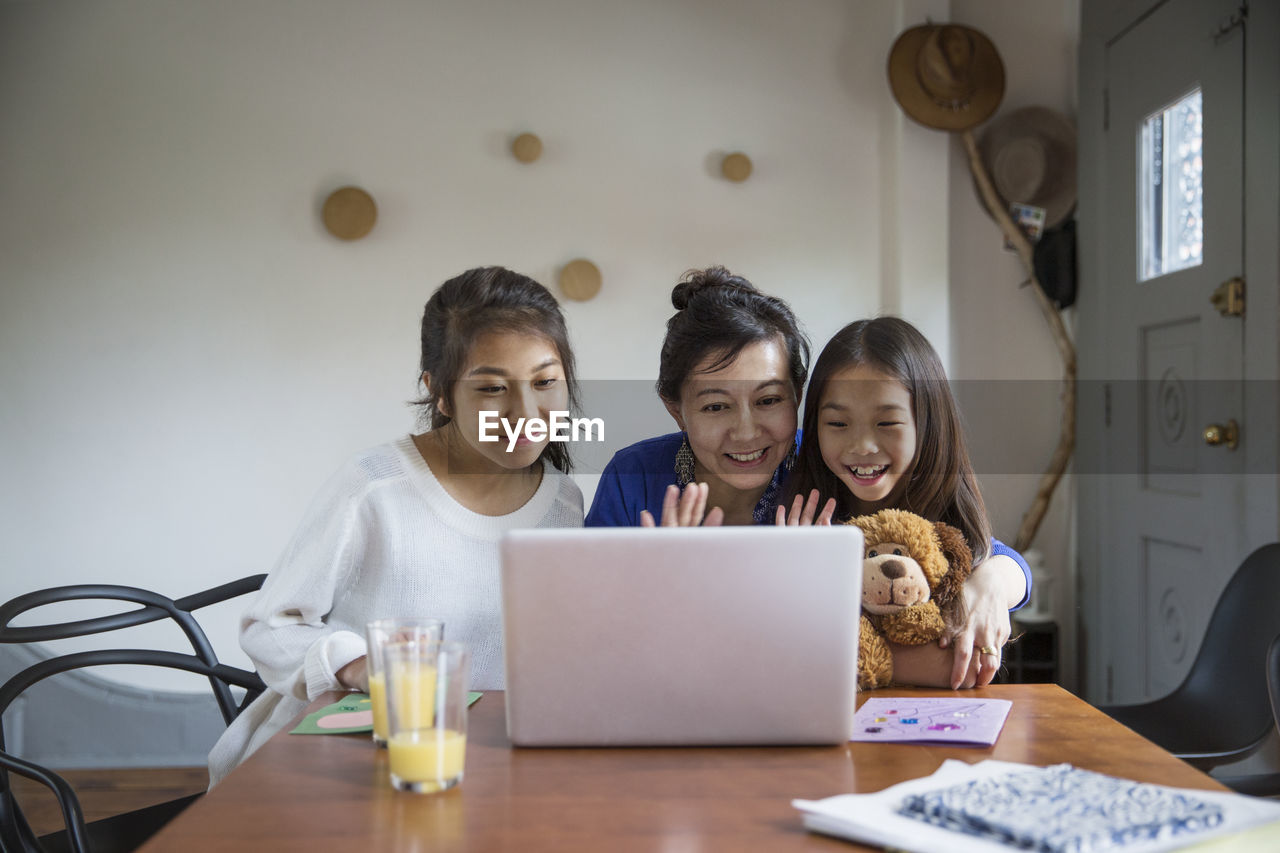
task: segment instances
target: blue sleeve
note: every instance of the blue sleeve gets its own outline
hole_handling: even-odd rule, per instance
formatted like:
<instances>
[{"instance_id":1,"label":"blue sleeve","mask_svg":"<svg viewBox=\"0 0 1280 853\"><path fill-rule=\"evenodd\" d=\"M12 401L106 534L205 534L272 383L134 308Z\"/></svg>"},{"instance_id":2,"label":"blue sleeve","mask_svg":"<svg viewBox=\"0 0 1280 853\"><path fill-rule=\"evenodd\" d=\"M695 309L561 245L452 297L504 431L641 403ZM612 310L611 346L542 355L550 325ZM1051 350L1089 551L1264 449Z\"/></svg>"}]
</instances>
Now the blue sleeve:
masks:
<instances>
[{"instance_id":1,"label":"blue sleeve","mask_svg":"<svg viewBox=\"0 0 1280 853\"><path fill-rule=\"evenodd\" d=\"M595 527L636 526L637 522L632 522L626 503L626 497L622 485L622 479L614 459L607 464L601 476L589 511L584 520L584 527Z\"/></svg>"},{"instance_id":2,"label":"blue sleeve","mask_svg":"<svg viewBox=\"0 0 1280 853\"><path fill-rule=\"evenodd\" d=\"M615 453L602 472L590 510L583 523L588 527L627 526L640 526L641 511L647 509L657 517L661 515L662 505L667 488L676 482L674 459L682 440L682 433L673 433L640 441Z\"/></svg>"},{"instance_id":3,"label":"blue sleeve","mask_svg":"<svg viewBox=\"0 0 1280 853\"><path fill-rule=\"evenodd\" d=\"M1025 592L1023 597L1014 607L1010 608L1011 612L1021 609L1029 602L1032 582L1029 566L1021 554L998 540L993 538L991 542L991 556L1003 555L1012 558L1019 566L1024 574L1025 582Z\"/></svg>"}]
</instances>

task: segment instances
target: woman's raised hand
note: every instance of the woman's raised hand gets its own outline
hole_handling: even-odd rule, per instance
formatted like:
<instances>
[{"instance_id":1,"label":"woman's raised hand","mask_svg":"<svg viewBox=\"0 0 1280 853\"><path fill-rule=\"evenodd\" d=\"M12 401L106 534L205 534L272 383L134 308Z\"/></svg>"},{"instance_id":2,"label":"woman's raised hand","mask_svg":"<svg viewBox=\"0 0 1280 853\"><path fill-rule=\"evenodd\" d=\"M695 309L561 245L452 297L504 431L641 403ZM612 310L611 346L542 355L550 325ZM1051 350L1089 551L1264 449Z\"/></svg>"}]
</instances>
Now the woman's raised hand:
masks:
<instances>
[{"instance_id":1,"label":"woman's raised hand","mask_svg":"<svg viewBox=\"0 0 1280 853\"><path fill-rule=\"evenodd\" d=\"M823 506L821 512L817 510L820 497L818 490L813 488L807 499L802 499L801 495L796 494L789 512L785 506L778 505L776 515L776 526L830 526L836 506L836 498L829 498Z\"/></svg>"},{"instance_id":2,"label":"woman's raised hand","mask_svg":"<svg viewBox=\"0 0 1280 853\"><path fill-rule=\"evenodd\" d=\"M653 515L647 510L642 510L640 519L642 527L669 526L718 526L722 523L724 515L722 508L714 507L707 513L706 506L709 489L707 483L691 483L682 490L675 484L669 485L664 495L660 525L655 523Z\"/></svg>"}]
</instances>

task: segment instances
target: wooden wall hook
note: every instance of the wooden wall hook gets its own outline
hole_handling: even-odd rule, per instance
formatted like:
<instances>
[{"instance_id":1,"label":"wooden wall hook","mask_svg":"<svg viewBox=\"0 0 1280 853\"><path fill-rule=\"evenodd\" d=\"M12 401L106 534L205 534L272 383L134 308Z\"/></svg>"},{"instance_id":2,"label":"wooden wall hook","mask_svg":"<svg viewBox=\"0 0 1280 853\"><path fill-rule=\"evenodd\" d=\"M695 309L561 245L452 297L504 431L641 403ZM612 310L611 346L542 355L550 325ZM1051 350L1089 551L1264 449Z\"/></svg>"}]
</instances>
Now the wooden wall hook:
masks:
<instances>
[{"instance_id":1,"label":"wooden wall hook","mask_svg":"<svg viewBox=\"0 0 1280 853\"><path fill-rule=\"evenodd\" d=\"M724 157L721 164L721 170L724 177L733 182L743 182L751 175L753 168L752 160L745 154L741 152L733 152Z\"/></svg>"},{"instance_id":2,"label":"wooden wall hook","mask_svg":"<svg viewBox=\"0 0 1280 853\"><path fill-rule=\"evenodd\" d=\"M322 219L327 230L336 237L348 241L360 239L371 231L377 219L377 209L373 198L363 189L353 186L345 186L334 191L327 197L322 209Z\"/></svg>"},{"instance_id":3,"label":"wooden wall hook","mask_svg":"<svg viewBox=\"0 0 1280 853\"><path fill-rule=\"evenodd\" d=\"M582 258L571 261L563 267L559 275L559 283L562 290L567 297L579 301L586 301L596 296L602 287L602 276L597 266L589 260Z\"/></svg>"},{"instance_id":4,"label":"wooden wall hook","mask_svg":"<svg viewBox=\"0 0 1280 853\"><path fill-rule=\"evenodd\" d=\"M511 147L513 155L520 163L531 163L539 159L542 152L542 142L536 134L526 132L519 135L513 140Z\"/></svg>"}]
</instances>

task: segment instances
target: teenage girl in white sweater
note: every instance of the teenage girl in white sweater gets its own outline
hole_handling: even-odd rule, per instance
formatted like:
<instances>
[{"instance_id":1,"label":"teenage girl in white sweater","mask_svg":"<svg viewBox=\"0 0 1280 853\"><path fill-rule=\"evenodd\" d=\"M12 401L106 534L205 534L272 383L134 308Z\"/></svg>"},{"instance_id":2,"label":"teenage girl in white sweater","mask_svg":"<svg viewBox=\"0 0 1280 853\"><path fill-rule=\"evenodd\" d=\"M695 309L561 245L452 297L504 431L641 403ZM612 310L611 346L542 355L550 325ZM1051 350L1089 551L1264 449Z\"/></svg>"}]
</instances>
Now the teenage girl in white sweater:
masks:
<instances>
[{"instance_id":1,"label":"teenage girl in white sweater","mask_svg":"<svg viewBox=\"0 0 1280 853\"><path fill-rule=\"evenodd\" d=\"M287 724L317 696L332 689L366 689L364 623L376 618L413 614L444 619L447 638L467 643L472 653L472 686L477 689L501 689L504 684L499 603L498 541L505 531L520 528L582 526L584 505L580 491L568 476L569 457L565 444L523 439L508 453L508 441L480 442L479 412L494 411L514 425L518 417L550 419L549 412L571 410L577 402L574 362L563 317L553 296L539 283L501 267L472 269L444 283L427 301L422 321L421 376L425 392L420 404L431 429L359 453L321 488L294 537L241 621L241 644L269 687L216 742L209 759L211 786Z\"/></svg>"}]
</instances>

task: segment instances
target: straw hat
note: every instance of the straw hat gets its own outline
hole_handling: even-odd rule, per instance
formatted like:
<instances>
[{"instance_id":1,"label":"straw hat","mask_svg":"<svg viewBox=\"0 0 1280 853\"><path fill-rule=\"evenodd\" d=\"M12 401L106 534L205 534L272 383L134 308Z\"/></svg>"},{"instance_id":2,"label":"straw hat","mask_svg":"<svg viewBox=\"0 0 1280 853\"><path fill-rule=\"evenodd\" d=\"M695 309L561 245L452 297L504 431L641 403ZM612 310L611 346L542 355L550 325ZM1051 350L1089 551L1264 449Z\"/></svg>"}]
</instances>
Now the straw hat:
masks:
<instances>
[{"instance_id":1,"label":"straw hat","mask_svg":"<svg viewBox=\"0 0 1280 853\"><path fill-rule=\"evenodd\" d=\"M985 128L978 142L980 155L997 191L1005 202L1038 206L1046 210L1045 229L1053 228L1069 215L1076 204L1076 130L1072 120L1046 107L1031 106L1012 111L1000 117Z\"/></svg>"},{"instance_id":2,"label":"straw hat","mask_svg":"<svg viewBox=\"0 0 1280 853\"><path fill-rule=\"evenodd\" d=\"M961 131L971 129L991 116L998 107L1004 92L1005 76L1002 60L989 38L978 30L955 24L939 25L927 24L909 29L901 34L891 49L888 61L888 76L894 97L908 116L927 127L948 131Z\"/></svg>"}]
</instances>

